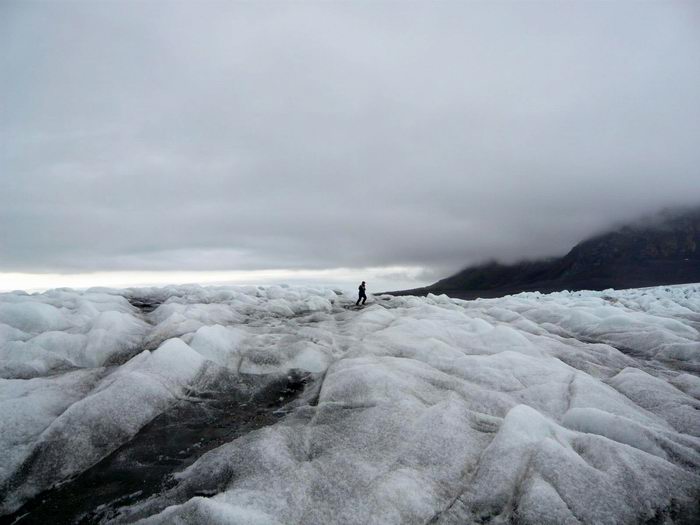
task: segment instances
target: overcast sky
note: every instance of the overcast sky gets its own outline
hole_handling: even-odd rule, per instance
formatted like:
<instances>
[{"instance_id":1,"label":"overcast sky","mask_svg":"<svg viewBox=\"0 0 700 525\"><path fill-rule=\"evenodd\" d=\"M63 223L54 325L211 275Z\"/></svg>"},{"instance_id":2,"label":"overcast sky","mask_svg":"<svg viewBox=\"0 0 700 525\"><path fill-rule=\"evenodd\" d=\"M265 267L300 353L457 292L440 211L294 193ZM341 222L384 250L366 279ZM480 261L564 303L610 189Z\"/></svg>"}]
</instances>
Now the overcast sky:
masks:
<instances>
[{"instance_id":1,"label":"overcast sky","mask_svg":"<svg viewBox=\"0 0 700 525\"><path fill-rule=\"evenodd\" d=\"M467 265L495 257L504 261L564 253L577 241L612 224L671 205L700 204L700 3L644 2L333 3L211 2L0 2L0 272L67 273L130 271L312 270L373 267L425 269L422 279L433 280Z\"/></svg>"}]
</instances>

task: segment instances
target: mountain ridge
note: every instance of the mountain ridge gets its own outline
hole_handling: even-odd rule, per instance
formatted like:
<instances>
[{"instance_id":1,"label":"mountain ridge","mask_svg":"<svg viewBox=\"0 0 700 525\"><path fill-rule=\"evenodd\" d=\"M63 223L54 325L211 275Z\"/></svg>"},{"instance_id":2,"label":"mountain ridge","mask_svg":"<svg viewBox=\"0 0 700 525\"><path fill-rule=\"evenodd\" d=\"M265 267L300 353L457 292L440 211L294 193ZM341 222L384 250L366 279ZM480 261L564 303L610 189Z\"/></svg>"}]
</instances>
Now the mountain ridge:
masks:
<instances>
[{"instance_id":1,"label":"mountain ridge","mask_svg":"<svg viewBox=\"0 0 700 525\"><path fill-rule=\"evenodd\" d=\"M700 207L665 212L651 219L644 219L589 238L578 243L565 256L521 261L510 265L492 261L469 267L426 287L387 293L395 295L412 295L441 294L466 299L499 297L526 291L539 291L545 293L566 290L601 290L610 288L621 289L700 282Z\"/></svg>"}]
</instances>

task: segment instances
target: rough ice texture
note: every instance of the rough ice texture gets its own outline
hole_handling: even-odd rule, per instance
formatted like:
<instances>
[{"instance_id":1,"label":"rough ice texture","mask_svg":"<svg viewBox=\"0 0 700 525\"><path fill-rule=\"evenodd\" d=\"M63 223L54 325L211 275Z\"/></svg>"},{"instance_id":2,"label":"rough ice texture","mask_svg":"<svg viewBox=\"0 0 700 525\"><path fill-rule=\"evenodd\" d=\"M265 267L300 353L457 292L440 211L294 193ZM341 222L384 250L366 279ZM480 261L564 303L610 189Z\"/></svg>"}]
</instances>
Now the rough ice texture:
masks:
<instances>
[{"instance_id":1,"label":"rough ice texture","mask_svg":"<svg viewBox=\"0 0 700 525\"><path fill-rule=\"evenodd\" d=\"M553 523L688 523L697 518L700 493L700 285L622 291L539 293L465 302L443 296L376 298L361 311L348 308L355 299L330 290L283 287L213 287L185 286L124 290L52 291L36 295L0 294L0 514L11 512L42 491L90 467L128 441L148 423L182 397L209 366L230 374L269 374L296 368L320 374L314 393L295 403L284 419L203 454L196 463L176 475L170 488L150 499L122 508L113 521L155 523Z\"/></svg>"}]
</instances>

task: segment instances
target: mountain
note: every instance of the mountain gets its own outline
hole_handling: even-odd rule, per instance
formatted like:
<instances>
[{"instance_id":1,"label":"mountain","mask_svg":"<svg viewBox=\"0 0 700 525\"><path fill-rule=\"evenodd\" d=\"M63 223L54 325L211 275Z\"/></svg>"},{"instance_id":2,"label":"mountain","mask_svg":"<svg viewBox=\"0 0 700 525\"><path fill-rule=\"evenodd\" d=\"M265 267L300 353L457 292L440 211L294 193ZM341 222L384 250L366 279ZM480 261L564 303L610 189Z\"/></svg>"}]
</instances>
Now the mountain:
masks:
<instances>
[{"instance_id":1,"label":"mountain","mask_svg":"<svg viewBox=\"0 0 700 525\"><path fill-rule=\"evenodd\" d=\"M593 237L578 244L564 257L522 262L506 265L494 261L465 269L428 287L389 293L396 295L446 294L457 298L497 297L525 291L539 291L544 293L565 290L601 290L609 288L619 289L700 282L700 208L663 213L651 220L645 220Z\"/></svg>"}]
</instances>

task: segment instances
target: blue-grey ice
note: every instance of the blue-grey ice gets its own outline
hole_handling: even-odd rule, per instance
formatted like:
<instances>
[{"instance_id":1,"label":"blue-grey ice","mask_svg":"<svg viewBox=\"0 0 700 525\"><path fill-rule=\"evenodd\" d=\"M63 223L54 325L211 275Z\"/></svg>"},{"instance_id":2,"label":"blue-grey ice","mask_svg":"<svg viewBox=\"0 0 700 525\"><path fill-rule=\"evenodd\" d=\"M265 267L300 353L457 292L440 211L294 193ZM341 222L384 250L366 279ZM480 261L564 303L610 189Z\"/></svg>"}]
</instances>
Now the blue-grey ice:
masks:
<instances>
[{"instance_id":1,"label":"blue-grey ice","mask_svg":"<svg viewBox=\"0 0 700 525\"><path fill-rule=\"evenodd\" d=\"M42 491L83 472L131 440L149 422L196 389L198 377L215 369L231 376L305 370L317 378L307 394L294 401L283 419L206 452L157 495L119 509L112 522L257 524L390 523L433 523L614 524L682 521L697 517L700 483L700 284L624 291L529 293L489 300L463 301L445 297L373 297L361 311L348 308L355 298L331 290L302 287L214 287L184 286L132 289L55 290L40 294L0 293L0 515L11 513Z\"/></svg>"}]
</instances>

